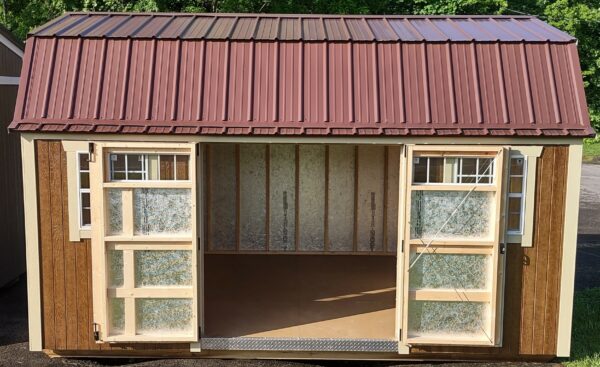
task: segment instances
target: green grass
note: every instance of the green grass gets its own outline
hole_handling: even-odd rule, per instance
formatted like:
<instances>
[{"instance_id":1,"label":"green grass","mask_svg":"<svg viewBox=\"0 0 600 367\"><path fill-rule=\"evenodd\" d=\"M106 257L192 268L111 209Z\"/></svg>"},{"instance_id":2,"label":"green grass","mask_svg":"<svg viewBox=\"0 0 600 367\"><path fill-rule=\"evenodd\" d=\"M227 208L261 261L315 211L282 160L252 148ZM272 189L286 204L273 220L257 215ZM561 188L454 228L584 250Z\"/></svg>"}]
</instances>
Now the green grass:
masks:
<instances>
[{"instance_id":1,"label":"green grass","mask_svg":"<svg viewBox=\"0 0 600 367\"><path fill-rule=\"evenodd\" d=\"M563 362L566 367L600 367L600 287L576 292L574 301L573 324L571 350L571 356L569 360Z\"/></svg>"},{"instance_id":2,"label":"green grass","mask_svg":"<svg viewBox=\"0 0 600 367\"><path fill-rule=\"evenodd\" d=\"M595 162L600 163L600 137L595 137L597 138L585 139L583 147L583 162Z\"/></svg>"}]
</instances>

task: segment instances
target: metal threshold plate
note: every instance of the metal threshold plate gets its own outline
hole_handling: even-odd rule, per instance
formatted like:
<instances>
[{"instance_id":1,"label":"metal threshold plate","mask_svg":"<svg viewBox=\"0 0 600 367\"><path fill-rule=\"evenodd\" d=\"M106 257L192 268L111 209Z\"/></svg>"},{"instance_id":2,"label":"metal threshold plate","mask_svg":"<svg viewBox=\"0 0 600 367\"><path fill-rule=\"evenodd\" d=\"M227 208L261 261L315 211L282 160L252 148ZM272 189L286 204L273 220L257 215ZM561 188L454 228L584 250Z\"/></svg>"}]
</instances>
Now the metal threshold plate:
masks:
<instances>
[{"instance_id":1,"label":"metal threshold plate","mask_svg":"<svg viewBox=\"0 0 600 367\"><path fill-rule=\"evenodd\" d=\"M381 339L325 339L291 338L242 337L221 338L201 337L201 348L204 350L225 350L248 351L296 351L319 352L398 352L398 342L393 340Z\"/></svg>"}]
</instances>

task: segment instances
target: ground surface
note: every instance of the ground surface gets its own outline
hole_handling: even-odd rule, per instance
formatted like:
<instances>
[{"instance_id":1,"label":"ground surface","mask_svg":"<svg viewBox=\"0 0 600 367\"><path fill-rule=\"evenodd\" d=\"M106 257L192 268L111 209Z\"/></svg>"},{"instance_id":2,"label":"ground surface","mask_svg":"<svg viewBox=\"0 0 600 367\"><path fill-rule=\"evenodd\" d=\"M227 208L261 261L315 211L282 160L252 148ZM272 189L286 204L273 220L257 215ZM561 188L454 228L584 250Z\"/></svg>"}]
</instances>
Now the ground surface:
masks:
<instances>
[{"instance_id":1,"label":"ground surface","mask_svg":"<svg viewBox=\"0 0 600 367\"><path fill-rule=\"evenodd\" d=\"M190 366L265 367L277 366L292 367L315 366L371 366L375 367L400 365L394 363L340 362L312 361L308 362L223 360L150 360L116 359L93 360L79 359L51 359L41 353L28 352L27 337L26 282L22 279L13 285L0 290L0 367L27 366L39 367L46 366L115 366L154 367ZM587 165L583 165L580 219L576 279L576 290L581 290L600 287L600 165ZM548 367L559 366L559 363L449 363L435 365L441 367ZM573 365L580 366L600 367L597 358L588 363ZM422 367L433 366L429 364L403 364L402 366L417 366ZM592 352L600 353L600 346L591 346ZM584 300L581 304L591 307L588 300Z\"/></svg>"}]
</instances>

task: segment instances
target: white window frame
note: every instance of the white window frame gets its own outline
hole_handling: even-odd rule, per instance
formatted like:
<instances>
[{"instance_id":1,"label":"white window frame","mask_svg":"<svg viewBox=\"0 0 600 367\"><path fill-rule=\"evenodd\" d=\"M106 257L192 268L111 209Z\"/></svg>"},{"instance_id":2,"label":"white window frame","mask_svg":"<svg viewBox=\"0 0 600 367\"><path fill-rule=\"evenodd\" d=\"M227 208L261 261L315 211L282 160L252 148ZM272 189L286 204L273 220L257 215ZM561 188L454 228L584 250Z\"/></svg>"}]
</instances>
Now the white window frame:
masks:
<instances>
[{"instance_id":1,"label":"white window frame","mask_svg":"<svg viewBox=\"0 0 600 367\"><path fill-rule=\"evenodd\" d=\"M79 230L91 230L91 223L83 225L83 211L82 194L86 193L90 194L90 188L81 188L81 176L82 170L80 166L80 159L81 155L87 155L89 160L89 152L85 151L76 151L77 173L77 186L78 204L78 208ZM90 203L90 207L87 209L90 209L90 223L91 221L91 200ZM89 167L87 171L89 177L90 172Z\"/></svg>"},{"instance_id":2,"label":"white window frame","mask_svg":"<svg viewBox=\"0 0 600 367\"><path fill-rule=\"evenodd\" d=\"M535 206L535 193L537 185L537 158L540 157L544 146L534 145L529 146L510 146L510 157L516 157L521 156L526 158L526 166L525 177L526 185L524 191L523 209L521 234L506 230L505 243L520 243L522 247L533 247L534 218ZM504 184L509 185L508 179ZM508 194L505 201L508 203ZM508 207L505 213L505 216L508 212Z\"/></svg>"},{"instance_id":3,"label":"white window frame","mask_svg":"<svg viewBox=\"0 0 600 367\"><path fill-rule=\"evenodd\" d=\"M507 230L507 235L522 235L524 227L525 219L525 204L527 193L527 176L528 161L527 156L518 153L516 154L511 154L509 158L508 171L508 178L507 195L508 199L513 198L520 198L521 200L519 230ZM522 178L522 185L520 193L510 193L510 179L514 177ZM522 175L515 175L511 172L512 162L513 159L523 159L523 171ZM507 205L507 222L508 224L509 205Z\"/></svg>"},{"instance_id":4,"label":"white window frame","mask_svg":"<svg viewBox=\"0 0 600 367\"><path fill-rule=\"evenodd\" d=\"M414 182L414 168L412 169L413 173L413 185L466 185L476 185L480 186L487 185L491 186L495 184L494 179L496 168L496 164L495 160L492 162L491 173L487 174L479 174L479 159L484 157L474 157L463 156L459 157L450 157L458 159L458 164L453 166L454 175L458 182L430 182L430 158L440 158L438 157L416 157L415 159L427 159L426 172L426 182ZM463 174L462 172L463 158L473 158L477 159L476 164L476 175L471 175ZM465 177L470 177L475 178L475 183L463 183L462 180ZM477 181L481 178L489 178L490 182L481 183ZM445 166L447 157L443 157ZM412 164L414 165L415 161L413 160Z\"/></svg>"},{"instance_id":5,"label":"white window frame","mask_svg":"<svg viewBox=\"0 0 600 367\"><path fill-rule=\"evenodd\" d=\"M176 166L177 162L177 156L188 156L188 154L183 154L180 152L174 152L168 151L157 153L159 171L158 173L159 179L154 180L148 179L149 167L148 153L136 153L121 151L112 151L110 155L125 155L125 171L115 171L113 168L113 162L110 158L109 165L108 174L110 182L142 182L165 181L190 181L189 170L190 163L188 160L188 179L178 179ZM161 156L167 156L169 155L173 155L174 179L172 180L160 180L160 170ZM128 171L128 162L127 155L135 155L142 155L143 158L141 171ZM123 173L125 174L126 179L122 180L114 179L113 176L114 172ZM142 173L142 179L129 179L128 177L130 173Z\"/></svg>"}]
</instances>

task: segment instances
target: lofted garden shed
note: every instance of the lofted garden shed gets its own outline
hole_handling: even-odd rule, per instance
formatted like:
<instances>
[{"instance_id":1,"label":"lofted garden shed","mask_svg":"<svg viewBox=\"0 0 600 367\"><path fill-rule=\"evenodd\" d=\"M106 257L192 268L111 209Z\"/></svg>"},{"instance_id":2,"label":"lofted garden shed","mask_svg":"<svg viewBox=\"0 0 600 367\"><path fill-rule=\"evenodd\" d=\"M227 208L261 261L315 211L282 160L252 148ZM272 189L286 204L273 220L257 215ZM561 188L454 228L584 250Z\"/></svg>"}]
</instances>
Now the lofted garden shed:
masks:
<instances>
[{"instance_id":1,"label":"lofted garden shed","mask_svg":"<svg viewBox=\"0 0 600 367\"><path fill-rule=\"evenodd\" d=\"M27 41L12 131L21 134L27 236L30 348L65 356L178 356L243 358L460 359L544 360L569 355L582 139L593 134L587 110L575 39L531 16L346 16L332 15L68 13L31 32Z\"/></svg>"}]
</instances>

